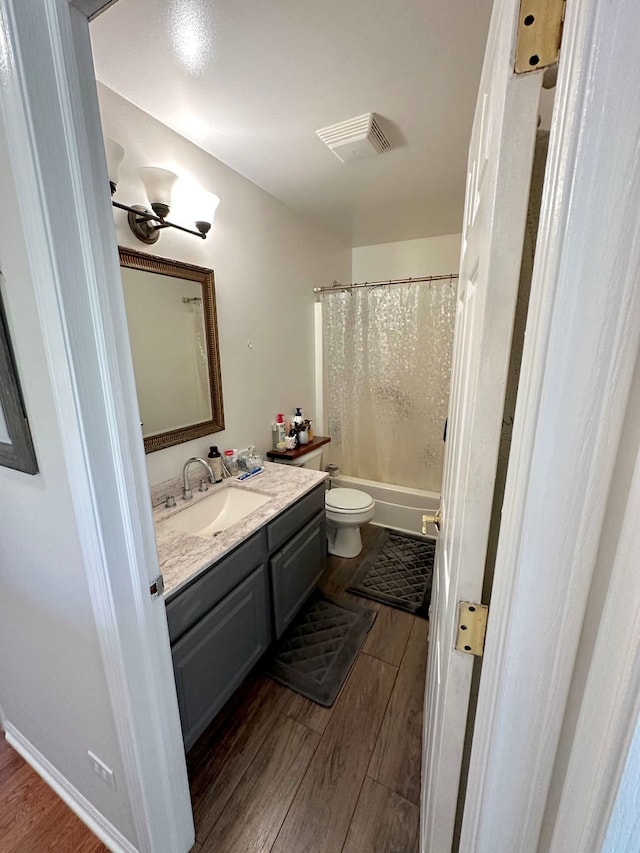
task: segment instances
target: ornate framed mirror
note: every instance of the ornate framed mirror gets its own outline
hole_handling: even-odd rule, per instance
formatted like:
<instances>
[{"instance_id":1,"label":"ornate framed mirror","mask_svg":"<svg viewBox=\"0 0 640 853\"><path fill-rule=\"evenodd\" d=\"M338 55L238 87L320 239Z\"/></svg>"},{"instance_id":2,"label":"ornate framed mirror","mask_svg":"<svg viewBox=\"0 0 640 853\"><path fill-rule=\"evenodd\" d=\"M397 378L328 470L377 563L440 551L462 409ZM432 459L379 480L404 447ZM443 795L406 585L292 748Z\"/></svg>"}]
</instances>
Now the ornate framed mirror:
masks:
<instances>
[{"instance_id":1,"label":"ornate framed mirror","mask_svg":"<svg viewBox=\"0 0 640 853\"><path fill-rule=\"evenodd\" d=\"M148 453L225 429L213 270L120 247L121 272L145 450Z\"/></svg>"}]
</instances>

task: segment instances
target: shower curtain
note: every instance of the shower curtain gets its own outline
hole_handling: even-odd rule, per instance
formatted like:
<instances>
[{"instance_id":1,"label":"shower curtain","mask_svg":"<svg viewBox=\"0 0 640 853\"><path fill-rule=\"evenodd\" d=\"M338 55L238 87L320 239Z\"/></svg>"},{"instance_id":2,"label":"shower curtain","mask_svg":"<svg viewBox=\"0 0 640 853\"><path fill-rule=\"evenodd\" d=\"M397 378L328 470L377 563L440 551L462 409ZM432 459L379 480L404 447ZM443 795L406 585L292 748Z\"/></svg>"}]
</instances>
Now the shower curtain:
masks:
<instances>
[{"instance_id":1,"label":"shower curtain","mask_svg":"<svg viewBox=\"0 0 640 853\"><path fill-rule=\"evenodd\" d=\"M196 297L191 299L189 303L192 315L192 324L194 340L194 345L191 349L193 356L193 366L196 379L197 397L196 406L201 415L200 420L207 420L212 417L209 387L208 358L206 348L204 311L201 297Z\"/></svg>"},{"instance_id":2,"label":"shower curtain","mask_svg":"<svg viewBox=\"0 0 640 853\"><path fill-rule=\"evenodd\" d=\"M440 492L444 449L443 434L448 404L452 345L456 306L455 283L441 282L364 288L328 294L323 301L325 393L331 460L339 464L341 473L385 483Z\"/></svg>"}]
</instances>

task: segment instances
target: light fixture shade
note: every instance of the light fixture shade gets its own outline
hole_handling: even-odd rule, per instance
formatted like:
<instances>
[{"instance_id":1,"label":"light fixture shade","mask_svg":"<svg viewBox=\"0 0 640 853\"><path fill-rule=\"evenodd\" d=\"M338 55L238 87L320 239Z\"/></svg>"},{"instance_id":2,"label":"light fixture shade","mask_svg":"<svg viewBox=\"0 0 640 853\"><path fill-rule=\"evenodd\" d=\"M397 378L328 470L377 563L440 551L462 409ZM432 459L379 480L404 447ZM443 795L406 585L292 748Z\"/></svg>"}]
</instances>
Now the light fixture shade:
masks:
<instances>
[{"instance_id":1,"label":"light fixture shade","mask_svg":"<svg viewBox=\"0 0 640 853\"><path fill-rule=\"evenodd\" d=\"M109 182L115 187L118 182L119 168L124 158L125 152L123 147L113 139L109 138L104 138Z\"/></svg>"},{"instance_id":2,"label":"light fixture shade","mask_svg":"<svg viewBox=\"0 0 640 853\"><path fill-rule=\"evenodd\" d=\"M171 198L173 187L178 178L176 174L168 170L155 167L142 167L138 169L138 174L144 185L148 200L151 206L160 205L170 208L171 204Z\"/></svg>"},{"instance_id":3,"label":"light fixture shade","mask_svg":"<svg viewBox=\"0 0 640 853\"><path fill-rule=\"evenodd\" d=\"M182 220L200 223L207 223L209 227L214 221L215 212L220 202L220 198L216 195L205 190L186 175L176 186L173 202L173 212L177 220Z\"/></svg>"},{"instance_id":4,"label":"light fixture shade","mask_svg":"<svg viewBox=\"0 0 640 853\"><path fill-rule=\"evenodd\" d=\"M220 199L217 195L201 190L193 199L189 211L189 217L192 221L213 224L216 210L220 203Z\"/></svg>"},{"instance_id":5,"label":"light fixture shade","mask_svg":"<svg viewBox=\"0 0 640 853\"><path fill-rule=\"evenodd\" d=\"M220 203L220 198L216 195L212 193L210 196L210 216L209 221L213 224L215 216L216 211Z\"/></svg>"}]
</instances>

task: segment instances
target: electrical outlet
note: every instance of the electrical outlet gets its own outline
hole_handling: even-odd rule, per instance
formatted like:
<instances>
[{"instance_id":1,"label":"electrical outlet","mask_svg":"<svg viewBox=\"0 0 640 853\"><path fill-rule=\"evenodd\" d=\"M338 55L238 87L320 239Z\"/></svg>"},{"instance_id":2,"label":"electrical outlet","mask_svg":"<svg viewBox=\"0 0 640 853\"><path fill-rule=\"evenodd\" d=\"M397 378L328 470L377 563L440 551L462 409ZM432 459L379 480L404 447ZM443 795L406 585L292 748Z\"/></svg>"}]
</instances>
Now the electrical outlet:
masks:
<instances>
[{"instance_id":1,"label":"electrical outlet","mask_svg":"<svg viewBox=\"0 0 640 853\"><path fill-rule=\"evenodd\" d=\"M91 766L94 772L105 784L114 789L116 788L114 772L107 766L95 755L88 749L88 755Z\"/></svg>"}]
</instances>

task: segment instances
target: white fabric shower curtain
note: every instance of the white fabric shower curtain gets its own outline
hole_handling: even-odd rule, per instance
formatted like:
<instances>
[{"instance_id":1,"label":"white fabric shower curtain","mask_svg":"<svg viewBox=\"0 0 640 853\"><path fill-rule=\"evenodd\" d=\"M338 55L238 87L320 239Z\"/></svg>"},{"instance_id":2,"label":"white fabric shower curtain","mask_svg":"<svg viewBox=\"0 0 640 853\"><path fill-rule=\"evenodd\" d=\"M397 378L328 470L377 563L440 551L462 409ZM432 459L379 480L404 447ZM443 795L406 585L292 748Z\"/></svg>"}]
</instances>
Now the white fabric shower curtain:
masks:
<instances>
[{"instance_id":1,"label":"white fabric shower curtain","mask_svg":"<svg viewBox=\"0 0 640 853\"><path fill-rule=\"evenodd\" d=\"M325 391L331 459L339 464L341 473L385 483L440 492L444 448L443 433L448 404L452 345L456 305L455 282L440 282L364 288L324 295L323 303Z\"/></svg>"}]
</instances>

